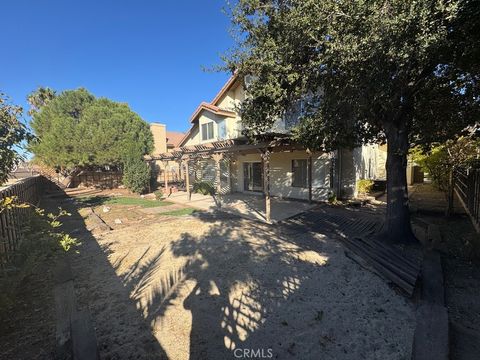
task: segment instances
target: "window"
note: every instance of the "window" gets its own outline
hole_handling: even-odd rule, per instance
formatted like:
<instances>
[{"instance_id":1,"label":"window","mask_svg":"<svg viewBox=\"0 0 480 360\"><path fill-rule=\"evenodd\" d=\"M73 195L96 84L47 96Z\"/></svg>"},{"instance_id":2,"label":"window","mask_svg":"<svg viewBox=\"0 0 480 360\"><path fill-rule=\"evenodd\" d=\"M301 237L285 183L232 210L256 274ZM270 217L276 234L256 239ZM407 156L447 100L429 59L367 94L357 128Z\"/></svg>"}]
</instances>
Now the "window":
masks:
<instances>
[{"instance_id":1,"label":"window","mask_svg":"<svg viewBox=\"0 0 480 360\"><path fill-rule=\"evenodd\" d=\"M202 140L209 140L214 138L214 126L213 128L214 123L213 122L209 122L209 123L202 124L201 130L202 132Z\"/></svg>"},{"instance_id":2,"label":"window","mask_svg":"<svg viewBox=\"0 0 480 360\"><path fill-rule=\"evenodd\" d=\"M292 160L292 186L295 187L308 187L308 163L306 159L298 159L296 160Z\"/></svg>"}]
</instances>

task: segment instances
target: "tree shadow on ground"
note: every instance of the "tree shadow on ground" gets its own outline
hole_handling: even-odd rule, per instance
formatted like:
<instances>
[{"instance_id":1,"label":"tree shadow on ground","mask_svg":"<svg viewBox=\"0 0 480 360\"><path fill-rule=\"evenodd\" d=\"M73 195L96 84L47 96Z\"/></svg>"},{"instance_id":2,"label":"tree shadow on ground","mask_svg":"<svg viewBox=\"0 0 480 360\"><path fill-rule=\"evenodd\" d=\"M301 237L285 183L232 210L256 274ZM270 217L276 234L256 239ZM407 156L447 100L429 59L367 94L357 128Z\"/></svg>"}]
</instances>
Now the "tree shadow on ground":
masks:
<instances>
[{"instance_id":1,"label":"tree shadow on ground","mask_svg":"<svg viewBox=\"0 0 480 360\"><path fill-rule=\"evenodd\" d=\"M202 234L186 228L178 238L163 241L153 232L143 240L133 237L122 243L119 239L120 231L94 237L87 229L75 203L67 199L61 205L73 214L64 224L65 230L72 230L82 243L78 253L71 256L80 307L89 307L94 319L101 356L107 359L141 358L154 359L229 359L247 355L244 350L260 351L265 357L271 353L274 358L331 359L385 358L387 353L393 359L405 357L406 338L394 335L400 329L409 329L409 313L404 301L395 297L385 284L361 269L344 256L342 246L334 241L327 241L315 227L288 225L272 226L223 214L196 213L196 219L209 227ZM323 234L336 235L338 228L332 223L331 228L323 229ZM188 333L184 346L181 338L184 333ZM316 223L314 217L304 220Z\"/></svg>"},{"instance_id":2,"label":"tree shadow on ground","mask_svg":"<svg viewBox=\"0 0 480 360\"><path fill-rule=\"evenodd\" d=\"M232 359L246 355L245 350L277 358L305 359L330 358L356 359L393 354L392 359L405 357L411 338L399 339L382 336L385 332L394 334L394 324L408 328L413 319L404 313L408 307L403 299L397 299L391 290L378 279L360 269L343 255L343 249L339 243L324 241L322 236L301 228L301 233L292 228L277 227L215 214L197 214L202 221L211 223L210 230L198 237L185 232L167 248L163 248L159 258L151 260L144 268L134 282L146 286L157 281L155 273L168 252L174 259L186 259L181 267L167 272L160 279L160 285L154 288L148 301L143 304L144 316L160 333L163 327L168 327L172 315L167 319L168 308L180 305L191 314L188 359ZM380 310L385 318L372 328L368 319L377 317ZM392 300L399 303L396 309L386 310L385 304ZM355 316L356 324L352 324L350 316Z\"/></svg>"}]
</instances>

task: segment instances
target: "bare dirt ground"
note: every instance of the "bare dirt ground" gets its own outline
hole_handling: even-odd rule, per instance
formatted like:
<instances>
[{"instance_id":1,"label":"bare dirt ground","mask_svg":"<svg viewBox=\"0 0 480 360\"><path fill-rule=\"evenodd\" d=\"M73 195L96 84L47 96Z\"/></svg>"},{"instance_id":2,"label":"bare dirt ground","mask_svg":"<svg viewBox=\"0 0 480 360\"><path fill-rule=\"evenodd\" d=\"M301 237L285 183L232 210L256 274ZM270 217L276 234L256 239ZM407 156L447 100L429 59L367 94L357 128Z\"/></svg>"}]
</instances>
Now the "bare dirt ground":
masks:
<instances>
[{"instance_id":1,"label":"bare dirt ground","mask_svg":"<svg viewBox=\"0 0 480 360\"><path fill-rule=\"evenodd\" d=\"M94 319L100 352L102 359L234 359L246 350L263 351L263 355L279 359L410 359L415 320L413 304L398 294L380 279L347 258L341 245L334 239L320 234L312 235L307 232L294 235L283 235L277 228L229 216L198 215L172 218L133 224L93 236L86 230L76 231L83 243L77 254L71 256L79 307L89 307Z\"/></svg>"},{"instance_id":2,"label":"bare dirt ground","mask_svg":"<svg viewBox=\"0 0 480 360\"><path fill-rule=\"evenodd\" d=\"M92 226L83 205L68 199L51 199L51 206L67 209L72 215L64 220L63 228L82 242L77 252L68 255L73 271L78 310L89 309L93 319L101 359L236 359L254 352L268 358L283 359L410 359L415 320L414 305L381 280L346 257L342 246L333 235L283 232L280 227L270 226L228 215L197 213L193 216L166 216L161 213L142 213L138 207L111 205L108 213L95 209L114 230L102 231ZM30 279L35 284L25 288L31 294L17 304L8 324L18 322L2 340L1 359L52 358L54 341L54 317L51 274L39 272ZM122 217L122 225L112 222L113 217Z\"/></svg>"}]
</instances>

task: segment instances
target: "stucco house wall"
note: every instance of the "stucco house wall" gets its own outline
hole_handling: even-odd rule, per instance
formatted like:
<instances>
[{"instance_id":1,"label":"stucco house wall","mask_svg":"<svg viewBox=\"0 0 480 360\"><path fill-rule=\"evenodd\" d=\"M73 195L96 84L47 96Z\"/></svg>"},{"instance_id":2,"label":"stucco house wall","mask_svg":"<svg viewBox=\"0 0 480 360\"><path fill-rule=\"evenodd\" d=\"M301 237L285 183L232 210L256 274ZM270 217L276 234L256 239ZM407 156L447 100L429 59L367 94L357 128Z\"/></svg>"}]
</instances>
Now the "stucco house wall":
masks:
<instances>
[{"instance_id":1,"label":"stucco house wall","mask_svg":"<svg viewBox=\"0 0 480 360\"><path fill-rule=\"evenodd\" d=\"M292 160L297 159L307 159L309 155L304 151L287 152L273 153L270 162L270 192L272 196L283 198L293 198L297 199L308 200L308 187L302 188L292 186L293 177L292 172ZM317 201L326 200L331 192L330 169L331 162L328 154L322 153L314 153L312 156L312 198ZM249 191L244 189L244 168L243 164L247 162L261 162L260 154L238 155L232 167L232 173L236 173L232 182L232 190L240 192Z\"/></svg>"}]
</instances>

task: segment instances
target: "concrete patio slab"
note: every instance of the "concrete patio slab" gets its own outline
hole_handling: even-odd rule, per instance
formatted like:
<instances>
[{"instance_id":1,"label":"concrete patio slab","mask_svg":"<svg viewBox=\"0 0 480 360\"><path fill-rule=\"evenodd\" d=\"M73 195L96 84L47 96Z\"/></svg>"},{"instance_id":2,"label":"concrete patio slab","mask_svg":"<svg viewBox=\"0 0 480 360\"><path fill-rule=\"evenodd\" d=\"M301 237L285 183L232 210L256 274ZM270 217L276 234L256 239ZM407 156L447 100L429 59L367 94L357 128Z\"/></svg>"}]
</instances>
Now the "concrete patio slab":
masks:
<instances>
[{"instance_id":1,"label":"concrete patio slab","mask_svg":"<svg viewBox=\"0 0 480 360\"><path fill-rule=\"evenodd\" d=\"M177 192L170 195L166 200L172 202L207 211L222 211L242 217L255 220L266 221L265 208L265 198L260 194L235 193L226 195L215 196L196 194L192 194L190 201L186 192ZM302 201L271 198L271 222L276 223L294 216L313 208L317 205Z\"/></svg>"}]
</instances>

